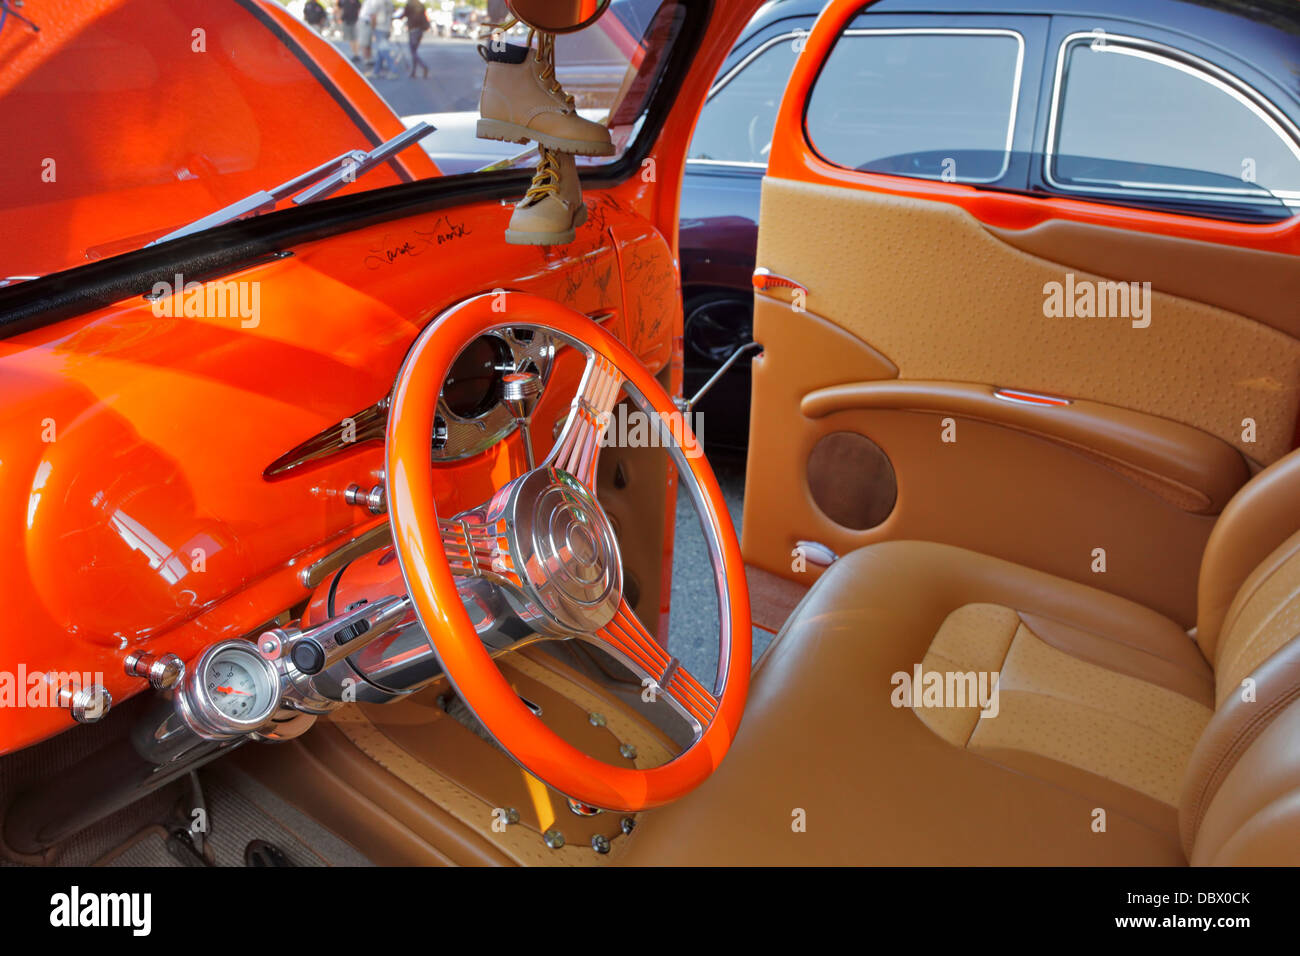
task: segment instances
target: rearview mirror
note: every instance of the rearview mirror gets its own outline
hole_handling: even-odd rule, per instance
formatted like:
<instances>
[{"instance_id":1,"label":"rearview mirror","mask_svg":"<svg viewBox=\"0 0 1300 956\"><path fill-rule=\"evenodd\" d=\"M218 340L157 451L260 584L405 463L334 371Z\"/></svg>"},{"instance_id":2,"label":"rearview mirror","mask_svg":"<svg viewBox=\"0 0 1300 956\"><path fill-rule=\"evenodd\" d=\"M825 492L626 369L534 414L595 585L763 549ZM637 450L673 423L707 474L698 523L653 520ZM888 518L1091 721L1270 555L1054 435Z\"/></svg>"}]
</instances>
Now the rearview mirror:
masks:
<instances>
[{"instance_id":1,"label":"rearview mirror","mask_svg":"<svg viewBox=\"0 0 1300 956\"><path fill-rule=\"evenodd\" d=\"M609 5L610 0L505 0L512 14L529 26L547 33L567 33L583 29L601 16Z\"/></svg>"}]
</instances>

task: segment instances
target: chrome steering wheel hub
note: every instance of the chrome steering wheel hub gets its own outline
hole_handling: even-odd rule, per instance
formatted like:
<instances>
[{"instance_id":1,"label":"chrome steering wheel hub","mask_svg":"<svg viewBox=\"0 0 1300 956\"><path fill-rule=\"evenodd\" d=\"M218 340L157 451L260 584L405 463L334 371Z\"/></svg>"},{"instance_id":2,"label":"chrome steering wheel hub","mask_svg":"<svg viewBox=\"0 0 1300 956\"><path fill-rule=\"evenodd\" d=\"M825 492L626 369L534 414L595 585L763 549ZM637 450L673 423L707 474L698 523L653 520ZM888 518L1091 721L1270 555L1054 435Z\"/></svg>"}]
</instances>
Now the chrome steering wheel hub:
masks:
<instances>
[{"instance_id":1,"label":"chrome steering wheel hub","mask_svg":"<svg viewBox=\"0 0 1300 956\"><path fill-rule=\"evenodd\" d=\"M591 633L607 625L615 616L622 596L622 561L612 524L593 494L571 474L553 467L542 467L523 476L510 486L506 509L510 547L525 593L562 632Z\"/></svg>"}]
</instances>

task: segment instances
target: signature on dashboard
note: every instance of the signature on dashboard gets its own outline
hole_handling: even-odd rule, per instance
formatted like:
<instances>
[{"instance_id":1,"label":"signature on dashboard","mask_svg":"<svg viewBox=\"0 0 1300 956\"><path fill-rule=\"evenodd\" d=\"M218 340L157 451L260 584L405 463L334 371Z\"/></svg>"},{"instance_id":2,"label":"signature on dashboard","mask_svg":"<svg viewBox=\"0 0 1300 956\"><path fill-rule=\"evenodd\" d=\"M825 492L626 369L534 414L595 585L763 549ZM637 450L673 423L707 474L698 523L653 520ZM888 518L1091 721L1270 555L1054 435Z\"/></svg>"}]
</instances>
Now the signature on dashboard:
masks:
<instances>
[{"instance_id":1,"label":"signature on dashboard","mask_svg":"<svg viewBox=\"0 0 1300 956\"><path fill-rule=\"evenodd\" d=\"M402 238L386 236L379 246L370 250L363 261L367 269L372 270L391 265L400 259L417 257L432 248L436 248L471 235L473 231L462 221L453 221L445 215L434 222L432 229L417 229L409 236Z\"/></svg>"}]
</instances>

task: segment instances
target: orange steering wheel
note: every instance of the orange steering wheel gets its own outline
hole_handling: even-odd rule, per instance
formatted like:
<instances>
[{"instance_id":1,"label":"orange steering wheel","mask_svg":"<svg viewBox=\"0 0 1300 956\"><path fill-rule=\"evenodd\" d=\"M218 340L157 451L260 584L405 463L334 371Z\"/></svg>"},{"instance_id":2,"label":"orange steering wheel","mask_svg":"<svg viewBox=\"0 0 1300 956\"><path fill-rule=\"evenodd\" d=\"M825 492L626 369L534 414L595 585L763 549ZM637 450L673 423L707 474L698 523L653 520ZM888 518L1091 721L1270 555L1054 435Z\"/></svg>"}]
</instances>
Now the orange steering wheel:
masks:
<instances>
[{"instance_id":1,"label":"orange steering wheel","mask_svg":"<svg viewBox=\"0 0 1300 956\"><path fill-rule=\"evenodd\" d=\"M669 803L697 787L719 766L737 732L748 689L751 653L750 609L742 556L716 479L703 455L687 455L673 435L683 436L680 414L658 381L624 345L582 314L544 297L513 292L477 296L441 314L416 340L399 372L390 408L386 447L388 501L395 548L414 607L454 689L497 742L527 771L570 798L603 809L633 812ZM720 648L717 678L707 684L693 675L649 633L623 598L621 559L611 523L596 499L596 461L610 414L622 393L648 417L697 507L708 545L719 600ZM438 516L431 445L437 398L454 360L465 346L490 330L524 326L540 330L586 355L586 367L563 429L545 463L500 487L486 504L454 517ZM455 580L479 576L507 597L513 612L533 632L550 638L585 640L621 660L695 729L694 742L670 762L651 769L631 769L592 758L555 734L525 706L496 666L463 605Z\"/></svg>"}]
</instances>

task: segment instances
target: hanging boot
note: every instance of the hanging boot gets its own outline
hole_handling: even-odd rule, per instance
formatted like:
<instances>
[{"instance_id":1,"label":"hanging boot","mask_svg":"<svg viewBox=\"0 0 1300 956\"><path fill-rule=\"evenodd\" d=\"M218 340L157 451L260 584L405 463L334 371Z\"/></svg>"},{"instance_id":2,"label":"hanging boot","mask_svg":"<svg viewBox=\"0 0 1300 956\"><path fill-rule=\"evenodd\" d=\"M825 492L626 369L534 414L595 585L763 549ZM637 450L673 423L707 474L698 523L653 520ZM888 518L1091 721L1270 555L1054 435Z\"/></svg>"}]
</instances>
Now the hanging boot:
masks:
<instances>
[{"instance_id":1,"label":"hanging boot","mask_svg":"<svg viewBox=\"0 0 1300 956\"><path fill-rule=\"evenodd\" d=\"M541 158L531 186L523 200L516 205L505 235L506 242L515 245L561 245L574 241L577 227L586 221L588 213L582 194L576 163L571 154L557 153L542 146L539 151Z\"/></svg>"},{"instance_id":2,"label":"hanging boot","mask_svg":"<svg viewBox=\"0 0 1300 956\"><path fill-rule=\"evenodd\" d=\"M576 110L573 98L566 94L555 75L554 62L548 57L541 57L529 46L495 42L477 48L488 66L481 95L477 134L479 138L519 143L535 141L541 146L569 154L600 156L612 155L615 151L608 128L581 117Z\"/></svg>"}]
</instances>

